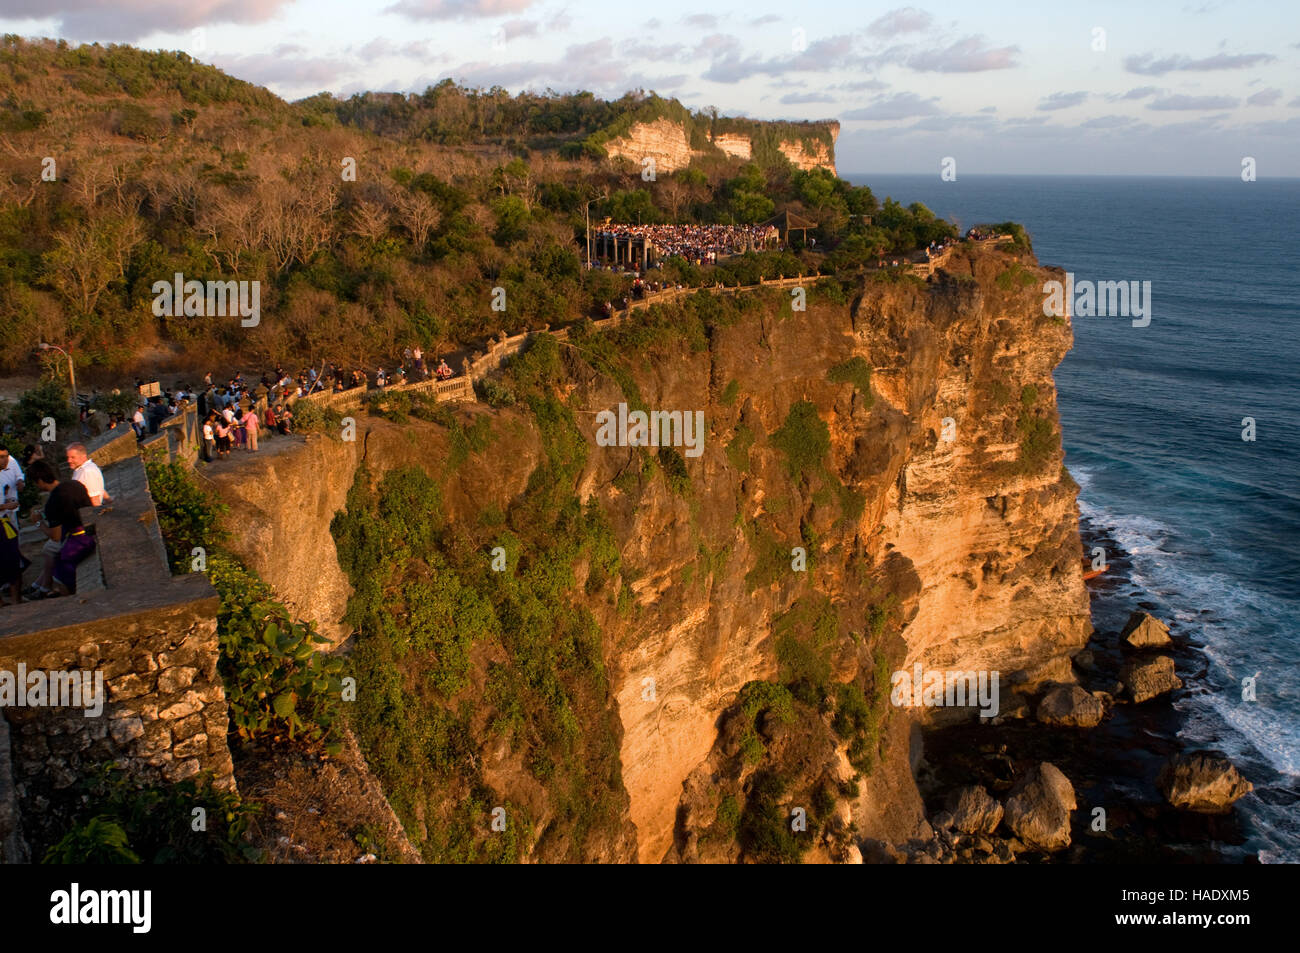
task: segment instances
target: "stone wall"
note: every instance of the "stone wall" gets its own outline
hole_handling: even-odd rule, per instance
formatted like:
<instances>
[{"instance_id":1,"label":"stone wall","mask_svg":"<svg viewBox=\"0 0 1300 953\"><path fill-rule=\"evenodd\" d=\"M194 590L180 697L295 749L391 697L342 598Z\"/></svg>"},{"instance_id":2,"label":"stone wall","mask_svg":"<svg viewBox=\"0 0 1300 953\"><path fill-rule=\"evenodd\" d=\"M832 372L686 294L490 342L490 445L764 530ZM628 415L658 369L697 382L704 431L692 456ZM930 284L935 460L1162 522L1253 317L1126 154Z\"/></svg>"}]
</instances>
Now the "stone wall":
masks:
<instances>
[{"instance_id":1,"label":"stone wall","mask_svg":"<svg viewBox=\"0 0 1300 953\"><path fill-rule=\"evenodd\" d=\"M16 789L14 782L11 763L11 747L9 725L0 712L0 863L26 863L29 859L27 846L22 836Z\"/></svg>"},{"instance_id":2,"label":"stone wall","mask_svg":"<svg viewBox=\"0 0 1300 953\"><path fill-rule=\"evenodd\" d=\"M217 596L204 574L170 575L142 462L137 456L105 468L105 482L114 501L111 511L92 514L106 583L103 589L0 609L0 672L34 671L87 673L102 686L103 711L88 718L84 707L6 707L13 786L24 832L32 844L62 833L54 806L62 803L95 765L114 762L143 784L166 784L209 771L218 789L234 789L233 765L227 744L228 716L223 686L217 671L219 652L216 628ZM0 804L3 797L4 753L0 750ZM5 825L0 815L0 840Z\"/></svg>"},{"instance_id":3,"label":"stone wall","mask_svg":"<svg viewBox=\"0 0 1300 953\"><path fill-rule=\"evenodd\" d=\"M223 686L217 673L216 596L0 640L0 670L18 673L20 663L29 672L86 672L101 678L106 700L98 717L76 707L10 707L5 710L11 736L13 779L27 828L37 826L52 800L101 763L116 762L138 781L148 785L172 783L209 770L218 789L228 790L234 787L233 767L226 741L228 718Z\"/></svg>"}]
</instances>

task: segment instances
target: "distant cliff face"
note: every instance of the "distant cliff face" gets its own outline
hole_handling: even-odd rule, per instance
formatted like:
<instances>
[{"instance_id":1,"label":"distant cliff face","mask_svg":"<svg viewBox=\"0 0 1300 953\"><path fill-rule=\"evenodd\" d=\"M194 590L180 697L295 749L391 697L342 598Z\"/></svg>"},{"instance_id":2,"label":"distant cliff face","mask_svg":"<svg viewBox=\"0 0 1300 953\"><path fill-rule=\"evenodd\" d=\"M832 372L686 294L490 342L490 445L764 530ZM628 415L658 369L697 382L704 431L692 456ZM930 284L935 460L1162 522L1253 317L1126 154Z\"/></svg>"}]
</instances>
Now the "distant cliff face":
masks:
<instances>
[{"instance_id":1,"label":"distant cliff face","mask_svg":"<svg viewBox=\"0 0 1300 953\"><path fill-rule=\"evenodd\" d=\"M610 158L626 158L639 165L647 157L654 157L656 171L667 174L686 167L702 153L692 149L686 131L679 123L663 118L650 123L642 122L634 124L626 134L605 143L605 149ZM833 142L838 139L839 122L830 122L826 124L833 143L829 149L823 142L807 143L794 138L784 139L778 143L778 150L797 168L805 170L820 167L835 173ZM728 132L715 135L711 144L728 156L748 160L754 158L754 147L751 137L743 133Z\"/></svg>"},{"instance_id":2,"label":"distant cliff face","mask_svg":"<svg viewBox=\"0 0 1300 953\"><path fill-rule=\"evenodd\" d=\"M934 281L871 281L845 299L812 292L807 312L792 313L788 292L765 291L739 319L714 325L705 339L649 344L626 360L627 371L647 408L703 411L707 434L702 455L684 458L684 474L670 482L661 466L647 470L636 448L597 446L595 412L629 399L613 378L584 362L581 348L565 349L564 396L590 449L573 490L584 503L597 503L618 543L629 607L575 591L599 624L609 685L608 710L616 715L624 816L616 829L589 843L590 856L606 859L732 860L739 856L731 815L741 811L743 832L760 779L779 776L790 804L808 803L814 792L864 837L905 838L923 817L908 761L910 725L926 713L882 706L878 725L852 742L806 705L793 723L760 717L758 737L745 723L747 682L812 678L836 699L839 685L856 685L879 702L882 675L918 662L927 669L998 670L1003 677L1057 660L1080 648L1091 629L1081 572L1075 487L1063 469L1052 372L1072 343L1068 323L1043 316L1037 289L1048 274L1030 259L988 248L959 251ZM216 481L235 509L249 515L240 552L291 601L328 624L341 617L349 587L332 554L327 522L350 488L361 454L376 472L414 463L440 475L449 443L442 427L372 420L365 444L313 438L306 448L265 463L265 474ZM469 413L488 416L497 439L444 480L443 497L452 525L468 525L521 499L543 454L539 430L525 411L474 408ZM539 832L563 822L552 793L528 776L516 754L486 736L478 739L483 774L501 797L526 797ZM842 838L838 847L816 846L808 858L852 859ZM874 764L855 786L850 757ZM796 547L807 554L807 567L795 566ZM844 701L830 704L839 725Z\"/></svg>"},{"instance_id":3,"label":"distant cliff face","mask_svg":"<svg viewBox=\"0 0 1300 953\"><path fill-rule=\"evenodd\" d=\"M836 172L833 147L827 148L824 143L818 142L810 146L803 142L786 140L781 142L779 146L781 152L795 167L806 171L815 168L825 168L834 173ZM840 128L838 122L830 124L832 142L837 141Z\"/></svg>"},{"instance_id":4,"label":"distant cliff face","mask_svg":"<svg viewBox=\"0 0 1300 953\"><path fill-rule=\"evenodd\" d=\"M693 155L685 129L679 124L667 118L648 123L635 123L626 135L609 141L604 146L610 158L626 158L640 166L646 157L655 159L655 171L666 174L688 167Z\"/></svg>"}]
</instances>

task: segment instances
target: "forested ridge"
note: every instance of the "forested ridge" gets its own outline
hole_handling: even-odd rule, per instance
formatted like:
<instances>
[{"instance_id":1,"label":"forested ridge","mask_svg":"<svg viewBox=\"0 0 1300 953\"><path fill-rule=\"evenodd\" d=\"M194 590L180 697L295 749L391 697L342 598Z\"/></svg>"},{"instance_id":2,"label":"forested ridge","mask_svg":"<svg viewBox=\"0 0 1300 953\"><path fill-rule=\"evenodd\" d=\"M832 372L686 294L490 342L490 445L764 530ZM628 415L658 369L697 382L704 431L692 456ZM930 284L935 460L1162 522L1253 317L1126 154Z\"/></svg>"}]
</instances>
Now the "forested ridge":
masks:
<instances>
[{"instance_id":1,"label":"forested ridge","mask_svg":"<svg viewBox=\"0 0 1300 953\"><path fill-rule=\"evenodd\" d=\"M0 321L0 371L29 368L40 340L69 343L80 367L93 375L217 362L374 363L415 342L435 351L470 343L488 334L570 323L625 293L624 278L582 269L583 215L629 222L757 222L786 209L816 220L816 256L800 249L733 260L711 276L678 261L665 270L667 279L692 285L722 278L856 267L880 254L917 247L951 232L921 206L878 205L870 189L853 187L826 170L797 171L770 145L778 135L812 143L830 134L818 124L767 124L690 110L642 90L608 102L589 94L468 89L446 80L420 94L364 93L343 100L324 93L292 103L183 54L6 37L0 43ZM189 279L260 281L263 320L253 329L234 318L155 317L152 284L178 273ZM638 122L666 117L682 123L702 156L688 168L646 182L636 163L605 159L603 144ZM728 158L707 142L710 128L755 135L754 162ZM494 287L506 289L506 311L489 307Z\"/></svg>"}]
</instances>

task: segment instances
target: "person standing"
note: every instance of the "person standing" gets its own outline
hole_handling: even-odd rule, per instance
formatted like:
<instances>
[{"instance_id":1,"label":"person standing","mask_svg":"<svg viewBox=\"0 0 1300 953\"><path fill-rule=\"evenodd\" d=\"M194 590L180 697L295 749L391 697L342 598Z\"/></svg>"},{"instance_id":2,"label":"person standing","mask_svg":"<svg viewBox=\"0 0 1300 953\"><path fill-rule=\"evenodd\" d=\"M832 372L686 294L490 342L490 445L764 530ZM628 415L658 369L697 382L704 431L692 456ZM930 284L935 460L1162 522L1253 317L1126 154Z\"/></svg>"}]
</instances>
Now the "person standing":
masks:
<instances>
[{"instance_id":1,"label":"person standing","mask_svg":"<svg viewBox=\"0 0 1300 953\"><path fill-rule=\"evenodd\" d=\"M18 515L18 501L19 495L25 487L25 479L22 469L6 447L0 445L0 506L0 516L9 521L15 530L19 528Z\"/></svg>"},{"instance_id":2,"label":"person standing","mask_svg":"<svg viewBox=\"0 0 1300 953\"><path fill-rule=\"evenodd\" d=\"M205 417L202 430L203 438L203 456L204 462L212 463L215 449L215 434L213 424L214 417L211 414Z\"/></svg>"},{"instance_id":3,"label":"person standing","mask_svg":"<svg viewBox=\"0 0 1300 953\"><path fill-rule=\"evenodd\" d=\"M260 426L257 411L251 410L245 414L244 423L246 431L247 449L250 453L258 451L258 439Z\"/></svg>"},{"instance_id":4,"label":"person standing","mask_svg":"<svg viewBox=\"0 0 1300 953\"><path fill-rule=\"evenodd\" d=\"M13 526L7 518L0 518L0 593L8 587L13 605L21 604L22 579L23 572L30 564L20 550L18 529Z\"/></svg>"},{"instance_id":5,"label":"person standing","mask_svg":"<svg viewBox=\"0 0 1300 953\"><path fill-rule=\"evenodd\" d=\"M223 458L227 458L229 454L231 441L230 436L230 428L224 416L219 416L216 420L214 427L216 439L216 447L218 455Z\"/></svg>"}]
</instances>

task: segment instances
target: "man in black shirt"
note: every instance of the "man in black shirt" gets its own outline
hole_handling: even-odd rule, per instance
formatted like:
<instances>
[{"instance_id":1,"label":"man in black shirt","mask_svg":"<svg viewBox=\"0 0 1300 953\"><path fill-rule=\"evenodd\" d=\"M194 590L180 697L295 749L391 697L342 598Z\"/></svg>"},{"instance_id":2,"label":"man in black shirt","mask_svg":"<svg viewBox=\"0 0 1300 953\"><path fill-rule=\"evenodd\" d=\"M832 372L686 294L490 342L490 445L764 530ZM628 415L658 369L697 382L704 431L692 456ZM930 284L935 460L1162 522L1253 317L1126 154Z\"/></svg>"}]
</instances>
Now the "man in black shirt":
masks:
<instances>
[{"instance_id":1,"label":"man in black shirt","mask_svg":"<svg viewBox=\"0 0 1300 953\"><path fill-rule=\"evenodd\" d=\"M60 482L47 461L34 462L27 473L41 491L49 493L40 524L48 540L43 547L44 561L41 577L27 592L31 598L45 598L59 593L52 588L56 583L71 594L76 592L76 567L95 549L95 539L85 530L79 510L92 505L84 484L74 480Z\"/></svg>"}]
</instances>

